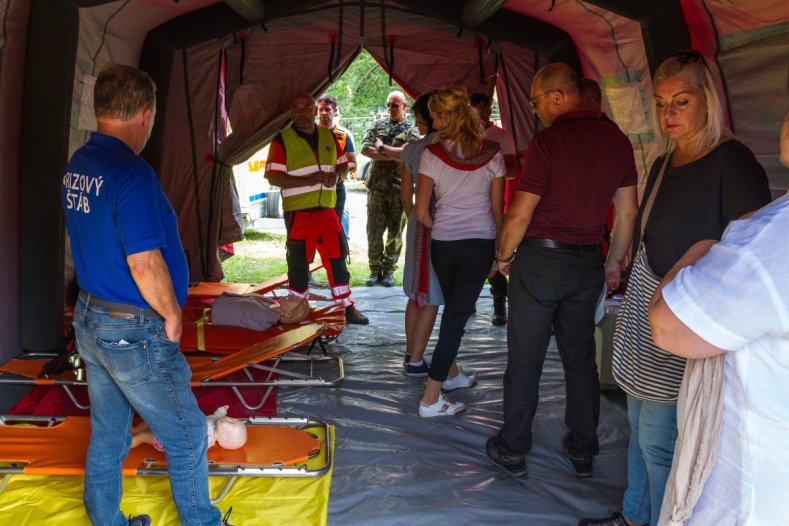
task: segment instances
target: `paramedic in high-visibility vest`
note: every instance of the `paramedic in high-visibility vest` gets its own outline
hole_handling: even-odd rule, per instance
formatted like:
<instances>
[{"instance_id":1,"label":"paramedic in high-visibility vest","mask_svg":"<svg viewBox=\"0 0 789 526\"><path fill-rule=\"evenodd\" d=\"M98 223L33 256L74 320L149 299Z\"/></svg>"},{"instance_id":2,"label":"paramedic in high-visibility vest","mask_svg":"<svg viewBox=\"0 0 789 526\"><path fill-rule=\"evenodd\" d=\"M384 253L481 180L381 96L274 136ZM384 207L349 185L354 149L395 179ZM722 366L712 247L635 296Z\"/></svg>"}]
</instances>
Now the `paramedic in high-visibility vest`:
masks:
<instances>
[{"instance_id":1,"label":"paramedic in high-visibility vest","mask_svg":"<svg viewBox=\"0 0 789 526\"><path fill-rule=\"evenodd\" d=\"M336 182L348 171L348 162L343 150L330 130L316 125L317 106L311 94L303 93L294 97L290 110L293 125L276 136L270 145L265 175L270 184L280 187L287 234L287 255L289 291L293 295L306 298L309 294L309 266L317 249L326 270L333 298L345 305L346 323L368 325L369 319L359 312L351 299L350 276L345 263L348 252L347 240L334 209L336 202Z\"/></svg>"}]
</instances>

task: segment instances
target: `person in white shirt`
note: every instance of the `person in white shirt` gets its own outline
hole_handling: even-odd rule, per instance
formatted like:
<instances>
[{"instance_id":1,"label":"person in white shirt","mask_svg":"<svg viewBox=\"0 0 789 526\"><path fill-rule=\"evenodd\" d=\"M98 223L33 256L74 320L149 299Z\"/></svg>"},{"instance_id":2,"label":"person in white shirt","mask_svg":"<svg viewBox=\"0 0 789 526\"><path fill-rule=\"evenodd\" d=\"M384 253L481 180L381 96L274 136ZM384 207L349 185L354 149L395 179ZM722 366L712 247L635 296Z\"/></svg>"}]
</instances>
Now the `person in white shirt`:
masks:
<instances>
[{"instance_id":1,"label":"person in white shirt","mask_svg":"<svg viewBox=\"0 0 789 526\"><path fill-rule=\"evenodd\" d=\"M731 222L719 243L709 239L693 245L669 272L654 295L649 310L649 318L656 344L675 355L697 360L724 354L723 403L717 455L690 516L677 520L664 503L660 523L695 525L781 524L789 514L789 501L786 497L786 476L782 468L789 459L789 406L785 402L789 395L789 266L785 261L789 223L789 194L746 218ZM687 398L691 401L696 394L689 388ZM716 400L705 401L704 405L715 404Z\"/></svg>"}]
</instances>

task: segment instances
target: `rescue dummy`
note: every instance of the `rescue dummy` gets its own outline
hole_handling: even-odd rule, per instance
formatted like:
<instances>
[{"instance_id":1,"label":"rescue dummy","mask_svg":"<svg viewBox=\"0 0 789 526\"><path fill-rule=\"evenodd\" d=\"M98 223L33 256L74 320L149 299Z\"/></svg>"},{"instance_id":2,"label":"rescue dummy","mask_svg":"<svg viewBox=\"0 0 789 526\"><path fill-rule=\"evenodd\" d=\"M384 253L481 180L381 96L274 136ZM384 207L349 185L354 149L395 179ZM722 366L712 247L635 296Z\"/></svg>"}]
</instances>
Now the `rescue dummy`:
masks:
<instances>
[{"instance_id":1,"label":"rescue dummy","mask_svg":"<svg viewBox=\"0 0 789 526\"><path fill-rule=\"evenodd\" d=\"M207 425L208 443L209 448L216 444L225 449L231 450L241 448L247 442L247 430L243 421L227 416L228 405L218 407L213 415L206 416ZM142 444L150 444L159 451L164 451L162 444L155 438L147 423L143 422L132 428L132 449Z\"/></svg>"}]
</instances>

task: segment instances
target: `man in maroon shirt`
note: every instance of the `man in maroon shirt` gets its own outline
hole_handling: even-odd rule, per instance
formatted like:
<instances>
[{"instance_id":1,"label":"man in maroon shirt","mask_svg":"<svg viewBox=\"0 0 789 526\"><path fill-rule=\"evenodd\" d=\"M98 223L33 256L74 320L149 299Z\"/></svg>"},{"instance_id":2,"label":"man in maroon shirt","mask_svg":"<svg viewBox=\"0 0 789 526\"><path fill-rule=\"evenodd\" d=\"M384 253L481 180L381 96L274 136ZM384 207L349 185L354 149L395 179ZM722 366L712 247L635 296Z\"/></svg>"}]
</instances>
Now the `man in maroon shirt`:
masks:
<instances>
[{"instance_id":1,"label":"man in maroon shirt","mask_svg":"<svg viewBox=\"0 0 789 526\"><path fill-rule=\"evenodd\" d=\"M513 323L508 324L508 363L504 378L504 422L498 434L487 441L486 449L491 460L515 477L527 474L525 457L532 445L531 425L537 407L539 379L553 327L566 378L566 421L569 431L561 442L577 477L592 477L592 458L598 453L599 383L595 360L594 323L595 306L604 286L613 291L619 285L622 261L630 244L637 210L636 186L637 178L632 147L626 136L614 125L600 119L598 113L586 110L579 92L577 74L567 65L557 63L544 67L535 76L531 91L530 105L546 127L531 140L515 199L506 215L496 257L501 273L512 274L509 289L510 316ZM613 242L605 266L602 257L602 242L606 210L613 199L618 212L613 231Z\"/></svg>"}]
</instances>

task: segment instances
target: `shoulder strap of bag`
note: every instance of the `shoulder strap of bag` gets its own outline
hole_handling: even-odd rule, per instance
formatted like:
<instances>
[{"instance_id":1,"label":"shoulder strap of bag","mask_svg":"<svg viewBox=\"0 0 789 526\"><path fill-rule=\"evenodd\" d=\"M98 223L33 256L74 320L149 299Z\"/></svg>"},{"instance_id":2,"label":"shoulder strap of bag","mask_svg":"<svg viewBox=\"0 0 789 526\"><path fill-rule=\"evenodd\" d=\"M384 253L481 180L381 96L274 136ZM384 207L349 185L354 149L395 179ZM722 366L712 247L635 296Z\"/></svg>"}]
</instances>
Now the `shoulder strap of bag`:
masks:
<instances>
[{"instance_id":1,"label":"shoulder strap of bag","mask_svg":"<svg viewBox=\"0 0 789 526\"><path fill-rule=\"evenodd\" d=\"M404 119L387 134L383 141L385 144L389 145L399 134L410 126L410 122Z\"/></svg>"},{"instance_id":2,"label":"shoulder strap of bag","mask_svg":"<svg viewBox=\"0 0 789 526\"><path fill-rule=\"evenodd\" d=\"M641 218L640 231L640 238L643 243L643 237L648 218L650 214L654 201L659 189L664 174L671 155L671 149L669 148L666 152L662 165L649 195Z\"/></svg>"}]
</instances>

